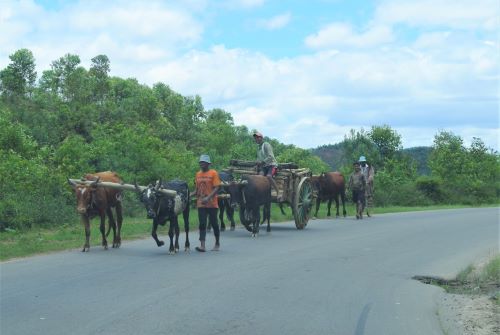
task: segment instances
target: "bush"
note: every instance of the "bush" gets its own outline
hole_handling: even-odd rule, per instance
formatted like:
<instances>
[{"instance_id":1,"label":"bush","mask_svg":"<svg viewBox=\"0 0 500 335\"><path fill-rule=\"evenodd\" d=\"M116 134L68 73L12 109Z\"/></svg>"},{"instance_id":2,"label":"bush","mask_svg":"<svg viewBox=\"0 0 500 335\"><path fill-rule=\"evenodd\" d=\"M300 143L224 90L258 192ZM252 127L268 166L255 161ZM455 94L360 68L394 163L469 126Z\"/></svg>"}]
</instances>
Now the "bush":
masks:
<instances>
[{"instance_id":1,"label":"bush","mask_svg":"<svg viewBox=\"0 0 500 335\"><path fill-rule=\"evenodd\" d=\"M62 186L67 183L65 179L53 173L37 159L25 159L14 153L0 151L0 229L10 228L15 229L24 229L44 225L53 225L70 220L74 220L74 211L68 202L70 198L70 189Z\"/></svg>"},{"instance_id":2,"label":"bush","mask_svg":"<svg viewBox=\"0 0 500 335\"><path fill-rule=\"evenodd\" d=\"M416 181L416 188L426 196L430 199L435 202L439 202L443 199L442 182L441 178L425 176L420 176Z\"/></svg>"}]
</instances>

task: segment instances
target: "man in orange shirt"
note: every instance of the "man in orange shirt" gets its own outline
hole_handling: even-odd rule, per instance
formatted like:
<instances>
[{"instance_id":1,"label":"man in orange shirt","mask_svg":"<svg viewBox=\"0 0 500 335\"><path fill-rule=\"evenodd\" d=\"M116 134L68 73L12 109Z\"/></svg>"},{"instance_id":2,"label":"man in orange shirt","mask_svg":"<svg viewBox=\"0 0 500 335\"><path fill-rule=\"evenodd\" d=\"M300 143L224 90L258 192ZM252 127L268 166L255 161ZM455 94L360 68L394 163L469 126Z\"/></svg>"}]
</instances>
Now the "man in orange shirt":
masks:
<instances>
[{"instance_id":1,"label":"man in orange shirt","mask_svg":"<svg viewBox=\"0 0 500 335\"><path fill-rule=\"evenodd\" d=\"M218 173L214 170L209 168L211 161L209 155L201 155L199 160L200 170L196 173L195 180L197 203L199 222L199 238L201 245L195 249L200 252L205 252L205 243L207 219L213 230L215 238L215 245L212 250L214 251L218 251L220 247L220 233L217 220L218 202L217 194L221 182Z\"/></svg>"}]
</instances>

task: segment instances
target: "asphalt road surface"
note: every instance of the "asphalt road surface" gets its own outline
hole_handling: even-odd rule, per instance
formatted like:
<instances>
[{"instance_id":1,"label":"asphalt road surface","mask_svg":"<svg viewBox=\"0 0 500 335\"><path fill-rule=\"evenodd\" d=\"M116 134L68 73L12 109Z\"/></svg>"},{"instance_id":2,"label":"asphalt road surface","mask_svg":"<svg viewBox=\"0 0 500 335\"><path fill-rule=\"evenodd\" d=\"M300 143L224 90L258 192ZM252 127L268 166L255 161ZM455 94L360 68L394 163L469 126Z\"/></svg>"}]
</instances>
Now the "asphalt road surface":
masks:
<instances>
[{"instance_id":1,"label":"asphalt road surface","mask_svg":"<svg viewBox=\"0 0 500 335\"><path fill-rule=\"evenodd\" d=\"M167 247L158 248L152 239L123 242L120 249L104 250L93 240L89 254L74 250L1 263L0 330L1 335L150 334L252 334L317 334L362 335L443 334L435 301L442 293L442 289L410 279L415 275L453 276L472 262L499 250L499 208L480 208L379 215L359 221L351 217L339 219L310 221L306 229L298 232L292 222L275 224L272 233L266 233L264 228L257 239L241 228L224 232L221 238L221 252L198 253L193 249L198 243L198 231L191 233L192 253L167 254ZM167 243L168 238L164 227L159 233ZM212 246L214 237L208 234L207 245Z\"/></svg>"}]
</instances>

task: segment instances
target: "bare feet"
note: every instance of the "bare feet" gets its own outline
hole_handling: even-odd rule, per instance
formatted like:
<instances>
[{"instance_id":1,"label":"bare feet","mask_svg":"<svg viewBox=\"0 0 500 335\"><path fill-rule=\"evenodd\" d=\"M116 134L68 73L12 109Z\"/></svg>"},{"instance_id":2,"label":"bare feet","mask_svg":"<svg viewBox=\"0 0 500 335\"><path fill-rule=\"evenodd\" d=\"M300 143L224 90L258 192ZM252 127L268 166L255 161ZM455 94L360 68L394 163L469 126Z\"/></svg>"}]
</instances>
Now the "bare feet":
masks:
<instances>
[{"instance_id":1,"label":"bare feet","mask_svg":"<svg viewBox=\"0 0 500 335\"><path fill-rule=\"evenodd\" d=\"M210 250L215 251L219 251L220 249L220 245L216 245Z\"/></svg>"},{"instance_id":2,"label":"bare feet","mask_svg":"<svg viewBox=\"0 0 500 335\"><path fill-rule=\"evenodd\" d=\"M205 252L206 251L205 248L197 247L194 249L199 252Z\"/></svg>"}]
</instances>

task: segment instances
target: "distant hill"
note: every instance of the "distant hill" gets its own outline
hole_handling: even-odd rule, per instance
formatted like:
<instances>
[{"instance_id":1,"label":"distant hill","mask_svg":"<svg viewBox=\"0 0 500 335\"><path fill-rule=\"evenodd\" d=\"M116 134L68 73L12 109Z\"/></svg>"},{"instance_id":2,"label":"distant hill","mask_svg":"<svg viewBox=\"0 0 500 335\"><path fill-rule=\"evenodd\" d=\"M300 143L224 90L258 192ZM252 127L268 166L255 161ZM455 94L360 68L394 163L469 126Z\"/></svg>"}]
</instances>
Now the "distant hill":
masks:
<instances>
[{"instance_id":1,"label":"distant hill","mask_svg":"<svg viewBox=\"0 0 500 335\"><path fill-rule=\"evenodd\" d=\"M343 166L350 164L344 153L344 145L343 142L331 145L325 145L311 150L312 153L320 158L332 168L330 169L337 171ZM429 156L432 150L432 147L413 147L411 148L403 149L402 153L410 156L416 161L417 167L417 171L419 175L430 175L430 169L427 164Z\"/></svg>"},{"instance_id":2,"label":"distant hill","mask_svg":"<svg viewBox=\"0 0 500 335\"><path fill-rule=\"evenodd\" d=\"M432 147L411 147L413 148L403 149L403 153L407 154L415 160L417 164L417 171L419 175L430 175L430 169L428 165L428 159L430 154L432 150Z\"/></svg>"},{"instance_id":3,"label":"distant hill","mask_svg":"<svg viewBox=\"0 0 500 335\"><path fill-rule=\"evenodd\" d=\"M311 150L312 153L320 158L331 167L332 170L337 171L341 168L340 167L347 164L347 160L344 154L344 147L343 143L338 143L333 145L325 145Z\"/></svg>"}]
</instances>

